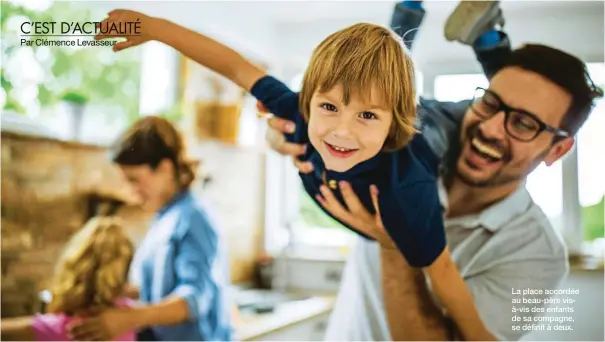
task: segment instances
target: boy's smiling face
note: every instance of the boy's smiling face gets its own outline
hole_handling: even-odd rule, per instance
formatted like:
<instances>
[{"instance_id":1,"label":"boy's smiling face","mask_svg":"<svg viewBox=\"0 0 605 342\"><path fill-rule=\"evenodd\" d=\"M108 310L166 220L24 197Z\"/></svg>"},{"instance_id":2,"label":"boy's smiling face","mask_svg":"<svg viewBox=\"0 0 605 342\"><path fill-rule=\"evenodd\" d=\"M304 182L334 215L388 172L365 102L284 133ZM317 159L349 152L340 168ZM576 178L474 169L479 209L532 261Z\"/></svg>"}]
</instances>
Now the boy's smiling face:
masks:
<instances>
[{"instance_id":1,"label":"boy's smiling face","mask_svg":"<svg viewBox=\"0 0 605 342\"><path fill-rule=\"evenodd\" d=\"M347 104L344 100L343 86L339 84L325 92L315 91L310 101L310 114L308 132L311 143L321 156L327 169L339 172L345 172L354 166L375 156L383 147L393 121L393 112L384 105L378 93L374 87L368 89L370 96L361 96L356 92L352 92Z\"/></svg>"}]
</instances>

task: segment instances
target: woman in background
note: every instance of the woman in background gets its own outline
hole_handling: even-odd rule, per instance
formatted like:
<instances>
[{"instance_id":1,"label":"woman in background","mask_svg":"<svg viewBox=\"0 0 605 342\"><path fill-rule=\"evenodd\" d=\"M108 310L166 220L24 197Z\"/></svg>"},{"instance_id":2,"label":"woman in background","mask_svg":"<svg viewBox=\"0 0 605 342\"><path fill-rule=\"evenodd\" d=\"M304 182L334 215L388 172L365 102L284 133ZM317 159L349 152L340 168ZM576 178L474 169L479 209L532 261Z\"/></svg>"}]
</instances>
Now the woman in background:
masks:
<instances>
[{"instance_id":1,"label":"woman in background","mask_svg":"<svg viewBox=\"0 0 605 342\"><path fill-rule=\"evenodd\" d=\"M93 218L76 234L71 238L58 262L51 286L52 301L48 304L48 313L27 317L1 320L1 340L30 341L68 341L67 325L85 315L93 311L116 307L127 308L132 306L132 302L122 296L129 266L133 255L134 249L118 221L113 218ZM115 340L124 341L135 341L135 330L123 331Z\"/></svg>"},{"instance_id":2,"label":"woman in background","mask_svg":"<svg viewBox=\"0 0 605 342\"><path fill-rule=\"evenodd\" d=\"M225 295L229 281L228 261L217 231L203 208L188 189L195 178L195 164L187 159L182 136L172 124L163 118L149 116L139 120L119 138L112 150L112 159L120 168L126 178L136 191L146 207L156 212L153 223L136 252L131 272L138 281L138 295L144 305L130 309L108 310L95 317L78 322L69 328L72 340L107 340L133 328L139 331L138 340L188 341L219 340L230 340L232 332L229 309ZM128 292L133 293L133 286Z\"/></svg>"}]
</instances>

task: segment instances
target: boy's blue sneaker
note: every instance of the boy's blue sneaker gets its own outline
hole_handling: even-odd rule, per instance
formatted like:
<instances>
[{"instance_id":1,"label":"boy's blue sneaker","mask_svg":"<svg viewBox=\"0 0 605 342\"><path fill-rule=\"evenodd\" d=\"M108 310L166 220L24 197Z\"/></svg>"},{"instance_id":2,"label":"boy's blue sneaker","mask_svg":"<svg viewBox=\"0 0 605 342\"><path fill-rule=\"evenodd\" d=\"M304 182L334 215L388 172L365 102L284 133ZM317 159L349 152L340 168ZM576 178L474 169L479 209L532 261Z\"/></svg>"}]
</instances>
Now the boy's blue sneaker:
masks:
<instances>
[{"instance_id":1,"label":"boy's blue sneaker","mask_svg":"<svg viewBox=\"0 0 605 342\"><path fill-rule=\"evenodd\" d=\"M499 1L461 1L460 3L448 18L445 25L444 30L445 37L449 41L457 41L467 45L473 45L479 36L489 31L494 29L497 25L504 26L505 21L499 6Z\"/></svg>"}]
</instances>

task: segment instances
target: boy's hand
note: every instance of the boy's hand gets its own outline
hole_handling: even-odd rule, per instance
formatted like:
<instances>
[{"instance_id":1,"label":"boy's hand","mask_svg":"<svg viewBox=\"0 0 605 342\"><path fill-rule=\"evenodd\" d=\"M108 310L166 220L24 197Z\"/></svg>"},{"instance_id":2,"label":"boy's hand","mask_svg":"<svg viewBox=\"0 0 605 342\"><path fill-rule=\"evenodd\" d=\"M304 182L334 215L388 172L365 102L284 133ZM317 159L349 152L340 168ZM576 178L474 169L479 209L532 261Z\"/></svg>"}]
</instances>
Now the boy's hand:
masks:
<instances>
[{"instance_id":1,"label":"boy's hand","mask_svg":"<svg viewBox=\"0 0 605 342\"><path fill-rule=\"evenodd\" d=\"M118 43L112 47L115 52L131 47L136 46L151 40L155 39L154 28L156 24L156 19L138 12L127 10L122 10L118 9L110 12L107 17L102 22L98 24L98 33L95 37L95 40L110 38L124 38L127 40Z\"/></svg>"},{"instance_id":2,"label":"boy's hand","mask_svg":"<svg viewBox=\"0 0 605 342\"><path fill-rule=\"evenodd\" d=\"M336 198L332 192L326 185L321 185L320 190L323 196L316 195L316 198L324 208L334 216L352 227L376 240L383 248L392 249L396 249L396 245L386 231L382 222L378 202L378 188L374 185L369 186L373 205L376 211L375 215L370 214L365 208L353 190L349 183L342 181L339 184L341 192L347 208L344 208Z\"/></svg>"}]
</instances>

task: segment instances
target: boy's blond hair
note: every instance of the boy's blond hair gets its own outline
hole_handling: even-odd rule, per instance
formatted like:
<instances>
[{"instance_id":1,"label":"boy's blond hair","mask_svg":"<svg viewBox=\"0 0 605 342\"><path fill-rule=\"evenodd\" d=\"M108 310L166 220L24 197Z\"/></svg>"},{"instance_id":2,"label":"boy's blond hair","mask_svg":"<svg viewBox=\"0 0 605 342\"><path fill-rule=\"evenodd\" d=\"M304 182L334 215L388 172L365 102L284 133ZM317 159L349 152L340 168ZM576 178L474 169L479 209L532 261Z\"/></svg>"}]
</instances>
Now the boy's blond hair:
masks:
<instances>
[{"instance_id":1,"label":"boy's blond hair","mask_svg":"<svg viewBox=\"0 0 605 342\"><path fill-rule=\"evenodd\" d=\"M74 235L68 243L57 265L51 287L52 300L48 307L48 311L52 313L62 313L73 315L89 309L112 307L115 301L122 295L126 281L128 269L134 253L134 248L131 242L124 232L121 224L116 218L104 217L96 217L89 220L83 229Z\"/></svg>"},{"instance_id":2,"label":"boy's blond hair","mask_svg":"<svg viewBox=\"0 0 605 342\"><path fill-rule=\"evenodd\" d=\"M360 96L364 100L369 100L372 86L378 91L378 98L394 115L391 127L383 148L386 152L397 150L407 145L415 132L414 125L416 114L415 76L413 63L401 39L391 30L382 26L366 23L359 23L334 33L324 40L315 50L304 76L299 105L305 119L309 120L311 99L315 91L326 92L340 83L343 87L345 104L349 103L352 94Z\"/></svg>"}]
</instances>

